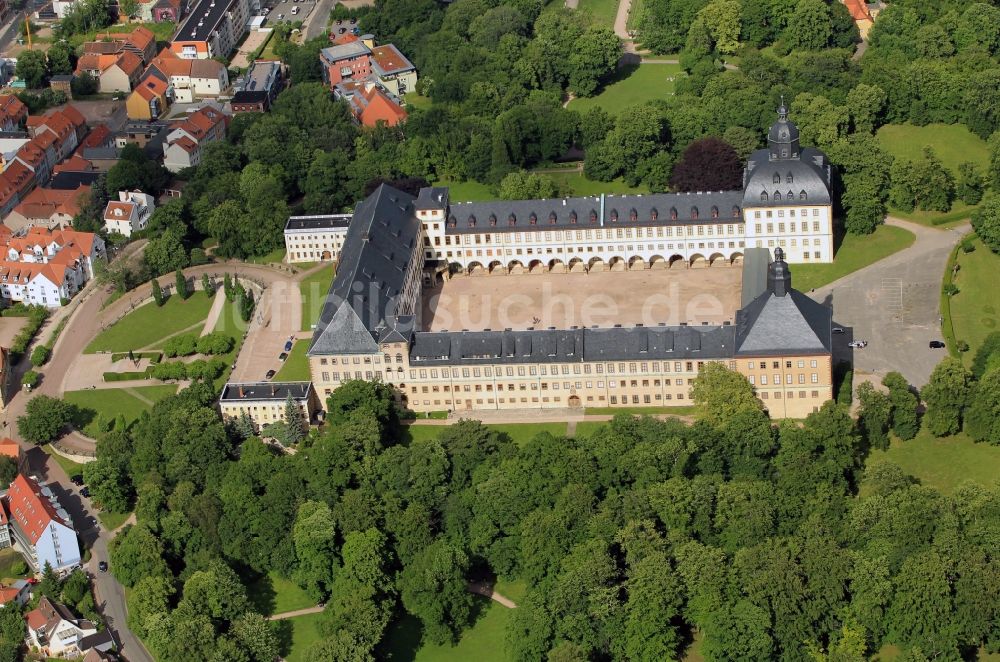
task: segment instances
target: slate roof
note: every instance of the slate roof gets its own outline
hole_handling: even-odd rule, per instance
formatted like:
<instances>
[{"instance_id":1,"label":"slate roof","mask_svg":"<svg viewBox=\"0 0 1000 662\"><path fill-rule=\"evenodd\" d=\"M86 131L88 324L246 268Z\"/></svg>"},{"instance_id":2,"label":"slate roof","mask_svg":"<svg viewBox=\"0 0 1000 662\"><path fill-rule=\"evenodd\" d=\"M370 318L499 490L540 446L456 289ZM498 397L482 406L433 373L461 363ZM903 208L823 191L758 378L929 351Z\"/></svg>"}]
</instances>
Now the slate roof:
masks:
<instances>
[{"instance_id":1,"label":"slate roof","mask_svg":"<svg viewBox=\"0 0 1000 662\"><path fill-rule=\"evenodd\" d=\"M76 190L83 186L92 186L100 177L103 173L95 171L88 172L82 171L63 171L53 175L47 185L49 189L62 190Z\"/></svg>"},{"instance_id":2,"label":"slate roof","mask_svg":"<svg viewBox=\"0 0 1000 662\"><path fill-rule=\"evenodd\" d=\"M764 148L751 153L744 174L745 195L741 204L748 207L756 207L821 204L831 204L831 168L825 154L818 149L807 147L802 149L799 158L776 159L772 160L770 151ZM780 200L775 197L775 192L780 193ZM767 193L767 199L762 199L762 193ZM775 174L780 181L775 183ZM790 175L792 182L787 181Z\"/></svg>"},{"instance_id":3,"label":"slate roof","mask_svg":"<svg viewBox=\"0 0 1000 662\"><path fill-rule=\"evenodd\" d=\"M171 41L207 41L216 30L226 14L230 9L232 4L231 0L202 0L190 9L190 12L181 24Z\"/></svg>"},{"instance_id":4,"label":"slate roof","mask_svg":"<svg viewBox=\"0 0 1000 662\"><path fill-rule=\"evenodd\" d=\"M420 189L414 204L415 209L420 210L447 209L449 202L449 187L425 187Z\"/></svg>"},{"instance_id":5,"label":"slate roof","mask_svg":"<svg viewBox=\"0 0 1000 662\"><path fill-rule=\"evenodd\" d=\"M307 398L312 388L311 382L264 382L242 383L228 383L224 386L220 398L220 402L265 401L285 401L290 393L295 400L301 400Z\"/></svg>"},{"instance_id":6,"label":"slate roof","mask_svg":"<svg viewBox=\"0 0 1000 662\"><path fill-rule=\"evenodd\" d=\"M719 192L654 194L646 195L612 195L534 200L451 203L446 232L456 234L483 232L505 232L602 227L690 225L714 223L743 223L742 212L743 191L721 191Z\"/></svg>"},{"instance_id":7,"label":"slate roof","mask_svg":"<svg viewBox=\"0 0 1000 662\"><path fill-rule=\"evenodd\" d=\"M414 342L410 352L410 365L486 365L524 363L571 363L628 360L715 359L733 356L735 327L727 326L669 326L589 329L455 332L423 332L414 334Z\"/></svg>"},{"instance_id":8,"label":"slate roof","mask_svg":"<svg viewBox=\"0 0 1000 662\"><path fill-rule=\"evenodd\" d=\"M383 184L357 206L349 226L336 276L327 297L308 354L370 353L378 351L378 337L396 325L396 300L401 291L412 254L420 233L420 226L413 209L414 197L390 186Z\"/></svg>"},{"instance_id":9,"label":"slate roof","mask_svg":"<svg viewBox=\"0 0 1000 662\"><path fill-rule=\"evenodd\" d=\"M351 214L329 214L326 215L289 216L284 229L287 231L291 230L298 231L319 230L337 228L348 228L351 218Z\"/></svg>"}]
</instances>

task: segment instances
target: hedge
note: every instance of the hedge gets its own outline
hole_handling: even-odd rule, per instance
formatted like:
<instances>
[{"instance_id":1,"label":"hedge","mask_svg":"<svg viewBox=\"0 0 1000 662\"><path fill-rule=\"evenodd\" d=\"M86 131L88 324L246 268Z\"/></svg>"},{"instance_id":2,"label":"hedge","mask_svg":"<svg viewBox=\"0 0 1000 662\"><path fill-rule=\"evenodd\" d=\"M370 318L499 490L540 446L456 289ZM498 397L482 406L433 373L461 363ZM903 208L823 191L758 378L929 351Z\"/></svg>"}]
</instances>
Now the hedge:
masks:
<instances>
[{"instance_id":1,"label":"hedge","mask_svg":"<svg viewBox=\"0 0 1000 662\"><path fill-rule=\"evenodd\" d=\"M152 363L157 363L162 359L163 353L158 351L151 351L147 352L133 352L133 356L137 359L150 359ZM119 352L117 353L113 353L111 358L112 362L116 362L128 358L129 354L127 352L123 353Z\"/></svg>"},{"instance_id":2,"label":"hedge","mask_svg":"<svg viewBox=\"0 0 1000 662\"><path fill-rule=\"evenodd\" d=\"M12 355L12 361L16 362L23 355L34 338L38 331L49 315L49 311L45 308L40 306L31 306L28 315L28 323L17 335L11 344L10 351Z\"/></svg>"},{"instance_id":3,"label":"hedge","mask_svg":"<svg viewBox=\"0 0 1000 662\"><path fill-rule=\"evenodd\" d=\"M163 352L167 357L188 356L197 353L211 355L218 355L225 354L231 351L235 340L227 334L221 333L210 333L200 337L194 334L182 334L168 339L164 345Z\"/></svg>"},{"instance_id":4,"label":"hedge","mask_svg":"<svg viewBox=\"0 0 1000 662\"><path fill-rule=\"evenodd\" d=\"M107 372L103 373L103 380L106 382L110 382L134 380L141 380L149 378L151 368L144 371L120 372Z\"/></svg>"}]
</instances>

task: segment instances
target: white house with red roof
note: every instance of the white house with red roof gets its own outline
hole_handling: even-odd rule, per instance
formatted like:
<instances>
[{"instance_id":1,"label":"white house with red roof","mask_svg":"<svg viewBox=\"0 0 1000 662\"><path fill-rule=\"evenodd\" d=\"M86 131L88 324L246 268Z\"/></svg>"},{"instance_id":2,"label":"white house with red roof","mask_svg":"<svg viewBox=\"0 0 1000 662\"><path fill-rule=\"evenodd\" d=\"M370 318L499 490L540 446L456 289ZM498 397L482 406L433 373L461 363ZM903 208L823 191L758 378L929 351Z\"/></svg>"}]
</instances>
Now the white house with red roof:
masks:
<instances>
[{"instance_id":1,"label":"white house with red roof","mask_svg":"<svg viewBox=\"0 0 1000 662\"><path fill-rule=\"evenodd\" d=\"M31 585L27 580L21 579L14 582L10 586L0 585L0 608L5 607L10 604L20 607L24 606L31 599Z\"/></svg>"},{"instance_id":2,"label":"white house with red roof","mask_svg":"<svg viewBox=\"0 0 1000 662\"><path fill-rule=\"evenodd\" d=\"M7 516L10 540L35 571L42 571L47 563L56 571L62 573L80 565L81 555L76 533L67 512L62 508L51 489L20 473L11 484L6 494L0 501Z\"/></svg>"},{"instance_id":3,"label":"white house with red roof","mask_svg":"<svg viewBox=\"0 0 1000 662\"><path fill-rule=\"evenodd\" d=\"M22 236L7 237L0 262L0 296L9 301L41 305L48 307L58 307L71 298L94 276L94 260L107 258L104 240L92 233L78 232L71 229L57 230L35 227Z\"/></svg>"},{"instance_id":4,"label":"white house with red roof","mask_svg":"<svg viewBox=\"0 0 1000 662\"><path fill-rule=\"evenodd\" d=\"M98 630L95 624L88 620L76 617L66 606L46 596L42 596L36 609L27 612L24 617L27 625L26 643L29 648L39 651L43 656L75 658L94 648L108 650L114 646L109 633L99 638L103 643L94 644Z\"/></svg>"},{"instance_id":5,"label":"white house with red roof","mask_svg":"<svg viewBox=\"0 0 1000 662\"><path fill-rule=\"evenodd\" d=\"M135 191L119 191L119 201L111 200L107 203L103 216L105 227L109 233L114 232L129 238L135 232L145 229L149 219L155 208L154 198L150 195L137 190Z\"/></svg>"},{"instance_id":6,"label":"white house with red roof","mask_svg":"<svg viewBox=\"0 0 1000 662\"><path fill-rule=\"evenodd\" d=\"M203 145L213 142L224 140L229 122L229 117L215 106L207 105L182 120L174 123L163 144L164 166L172 173L200 164Z\"/></svg>"}]
</instances>

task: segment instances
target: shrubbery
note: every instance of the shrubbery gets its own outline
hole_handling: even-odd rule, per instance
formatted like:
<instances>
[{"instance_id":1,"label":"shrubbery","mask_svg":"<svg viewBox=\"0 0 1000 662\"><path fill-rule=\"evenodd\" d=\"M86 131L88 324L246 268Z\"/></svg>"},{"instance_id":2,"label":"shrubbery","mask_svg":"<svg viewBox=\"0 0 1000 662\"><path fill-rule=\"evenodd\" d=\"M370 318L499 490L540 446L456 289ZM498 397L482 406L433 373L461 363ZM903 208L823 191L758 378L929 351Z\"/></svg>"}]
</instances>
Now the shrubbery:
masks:
<instances>
[{"instance_id":1,"label":"shrubbery","mask_svg":"<svg viewBox=\"0 0 1000 662\"><path fill-rule=\"evenodd\" d=\"M161 363L150 368L148 375L153 378L163 380L180 380L189 379L193 380L200 379L208 381L217 378L224 370L226 366L226 361L220 358L215 358L208 361L199 359L186 363L178 361Z\"/></svg>"},{"instance_id":2,"label":"shrubbery","mask_svg":"<svg viewBox=\"0 0 1000 662\"><path fill-rule=\"evenodd\" d=\"M200 337L194 334L184 334L172 337L164 344L164 355L168 357L187 356L197 353L201 354L216 355L226 354L233 349L234 341L231 336L221 333L211 333Z\"/></svg>"}]
</instances>

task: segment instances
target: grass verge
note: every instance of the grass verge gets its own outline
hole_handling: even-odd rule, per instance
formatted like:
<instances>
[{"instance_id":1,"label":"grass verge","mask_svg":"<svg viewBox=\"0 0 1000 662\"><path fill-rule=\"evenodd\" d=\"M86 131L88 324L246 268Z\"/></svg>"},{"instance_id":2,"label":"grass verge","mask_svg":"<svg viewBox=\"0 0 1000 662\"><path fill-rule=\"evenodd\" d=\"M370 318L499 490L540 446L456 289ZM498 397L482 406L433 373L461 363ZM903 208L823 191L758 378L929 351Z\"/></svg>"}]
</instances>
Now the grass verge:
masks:
<instances>
[{"instance_id":1,"label":"grass verge","mask_svg":"<svg viewBox=\"0 0 1000 662\"><path fill-rule=\"evenodd\" d=\"M972 214L978 207L955 201L950 211L946 212L921 211L905 212L897 210L890 210L890 215L899 218L931 227L949 227L960 223L970 218Z\"/></svg>"},{"instance_id":2,"label":"grass verge","mask_svg":"<svg viewBox=\"0 0 1000 662\"><path fill-rule=\"evenodd\" d=\"M274 377L274 381L309 381L311 376L308 360L306 353L310 343L310 340L297 340L294 344L292 350L288 353L288 357L280 369Z\"/></svg>"},{"instance_id":3,"label":"grass verge","mask_svg":"<svg viewBox=\"0 0 1000 662\"><path fill-rule=\"evenodd\" d=\"M957 347L957 341L965 341L969 346L969 351L964 354L965 365L970 365L976 351L989 333L998 330L1000 300L994 293L996 275L1000 270L1000 257L983 244L979 239L975 238L971 244L976 248L970 253L964 253L958 245L952 255L960 268L952 280L959 289L957 294L947 298L942 292L942 314L945 318L945 326L951 328L954 337L947 340L949 348ZM953 261L949 259L944 278L951 278Z\"/></svg>"},{"instance_id":4,"label":"grass verge","mask_svg":"<svg viewBox=\"0 0 1000 662\"><path fill-rule=\"evenodd\" d=\"M100 511L97 515L102 525L110 531L112 531L120 527L127 521L131 514L132 513L119 513Z\"/></svg>"},{"instance_id":5,"label":"grass verge","mask_svg":"<svg viewBox=\"0 0 1000 662\"><path fill-rule=\"evenodd\" d=\"M888 225L880 225L873 234L864 236L845 235L832 263L822 264L795 264L792 269L794 287L803 292L822 286L876 262L911 245L915 240L914 234L902 228Z\"/></svg>"},{"instance_id":6,"label":"grass verge","mask_svg":"<svg viewBox=\"0 0 1000 662\"><path fill-rule=\"evenodd\" d=\"M41 447L43 451L51 457L63 470L67 475L72 476L77 474L81 474L84 466L82 463L78 463L63 457L55 452L50 445L46 444Z\"/></svg>"},{"instance_id":7,"label":"grass verge","mask_svg":"<svg viewBox=\"0 0 1000 662\"><path fill-rule=\"evenodd\" d=\"M331 264L305 277L299 284L299 288L302 302L302 317L301 330L308 331L319 319L328 292L335 276L335 269Z\"/></svg>"}]
</instances>

